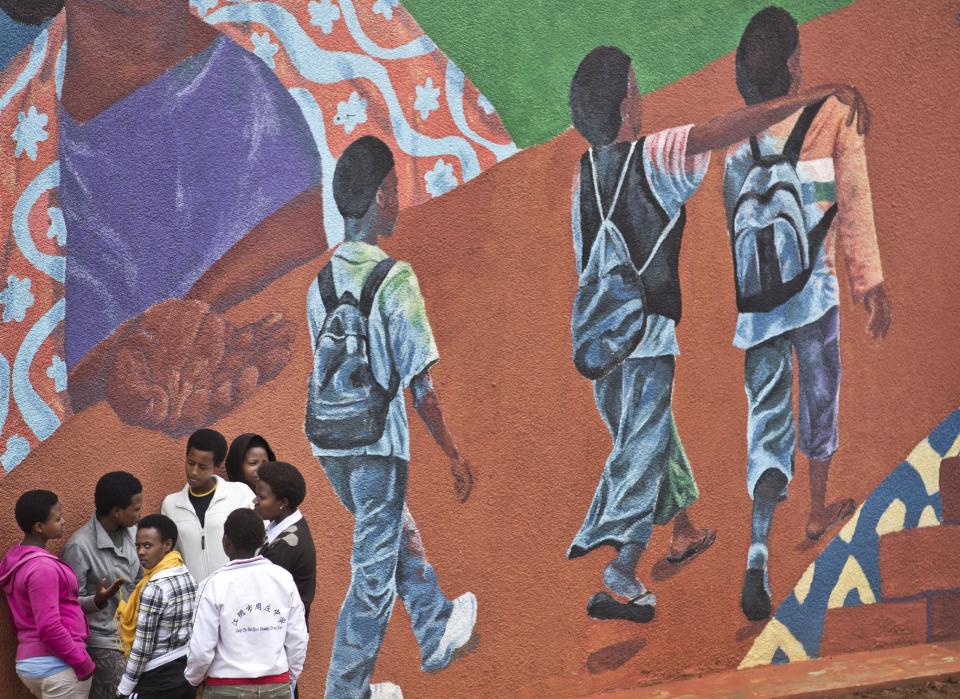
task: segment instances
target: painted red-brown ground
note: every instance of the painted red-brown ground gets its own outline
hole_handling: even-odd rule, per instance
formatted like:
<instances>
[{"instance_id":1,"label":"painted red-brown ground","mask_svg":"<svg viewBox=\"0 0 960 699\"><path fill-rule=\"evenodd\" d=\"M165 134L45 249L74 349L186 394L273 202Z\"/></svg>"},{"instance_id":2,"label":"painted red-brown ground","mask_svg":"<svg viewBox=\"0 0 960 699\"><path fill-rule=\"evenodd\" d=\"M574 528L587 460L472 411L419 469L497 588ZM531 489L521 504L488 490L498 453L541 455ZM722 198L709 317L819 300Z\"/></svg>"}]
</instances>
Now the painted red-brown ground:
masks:
<instances>
[{"instance_id":1,"label":"painted red-brown ground","mask_svg":"<svg viewBox=\"0 0 960 699\"><path fill-rule=\"evenodd\" d=\"M434 371L451 426L480 476L470 503L458 506L444 459L420 424L414 423L409 501L444 589L451 596L473 589L479 597L479 649L440 675L419 674L416 647L402 607L397 606L375 676L399 682L408 697L560 697L736 667L761 627L745 624L738 607L740 577L748 541L749 500L744 488L745 414L741 352L730 346L734 319L731 273L720 195L720 155L691 205L681 265L685 303L675 400L678 424L703 494L693 513L698 524L719 528L718 542L707 554L663 580L667 532L656 532L640 573L659 595L658 618L647 626L590 622L583 610L609 554L602 551L569 563L563 552L582 521L610 443L586 382L570 362L569 313L576 281L569 234L569 177L583 145L571 133L510 159L446 197L405 213L389 251L412 262L421 281L443 359ZM867 0L802 27L805 81L846 81L861 87L874 112L868 147L879 235L895 316L888 342L874 346L865 338L863 310L851 306L845 289L842 309L844 378L841 408L842 449L836 458L830 493L863 498L960 399L960 374L957 370L960 188L958 184L960 37L957 2L901 3ZM311 490L305 507L318 548L318 589L303 696L320 698L337 614L349 577L351 518L340 506L310 452L301 428L310 355L304 319L304 293L316 269L295 270L235 311L240 320L279 308L299 325L301 348L283 373L217 427L230 436L253 429L267 436L279 455L304 469ZM107 469L128 468L145 481L147 512L156 511L163 495L182 486L183 441L123 425L105 404L77 415L0 484L1 548L18 539L10 513L19 492L46 486L61 493L70 531L88 517L96 478ZM649 97L645 111L648 130L701 119L738 105L730 56ZM778 598L785 595L822 546L802 544L807 480L801 465L789 500L779 508L772 541L772 584ZM15 688L12 635L5 614L0 639L0 686Z\"/></svg>"}]
</instances>

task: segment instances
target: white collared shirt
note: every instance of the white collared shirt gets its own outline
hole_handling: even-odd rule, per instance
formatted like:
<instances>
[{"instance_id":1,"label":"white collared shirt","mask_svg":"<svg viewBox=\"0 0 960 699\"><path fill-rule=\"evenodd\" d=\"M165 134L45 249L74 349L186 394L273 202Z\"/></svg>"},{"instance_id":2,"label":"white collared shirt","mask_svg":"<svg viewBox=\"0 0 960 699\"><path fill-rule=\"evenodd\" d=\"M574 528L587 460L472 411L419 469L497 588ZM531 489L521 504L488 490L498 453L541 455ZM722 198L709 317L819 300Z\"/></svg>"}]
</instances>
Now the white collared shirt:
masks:
<instances>
[{"instance_id":1,"label":"white collared shirt","mask_svg":"<svg viewBox=\"0 0 960 699\"><path fill-rule=\"evenodd\" d=\"M302 513L297 509L292 513L278 523L274 523L270 521L265 523L266 535L266 545L272 544L279 535L289 527L303 519Z\"/></svg>"}]
</instances>

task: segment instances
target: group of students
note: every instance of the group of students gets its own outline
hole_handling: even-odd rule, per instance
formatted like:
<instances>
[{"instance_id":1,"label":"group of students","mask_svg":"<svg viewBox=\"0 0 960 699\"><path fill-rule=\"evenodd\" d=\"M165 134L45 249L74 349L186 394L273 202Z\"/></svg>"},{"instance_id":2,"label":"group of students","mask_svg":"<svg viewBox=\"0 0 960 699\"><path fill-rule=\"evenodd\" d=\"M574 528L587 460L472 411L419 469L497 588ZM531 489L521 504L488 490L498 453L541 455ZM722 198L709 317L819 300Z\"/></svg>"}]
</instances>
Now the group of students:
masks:
<instances>
[{"instance_id":1,"label":"group of students","mask_svg":"<svg viewBox=\"0 0 960 699\"><path fill-rule=\"evenodd\" d=\"M617 551L602 575L605 589L589 599L588 613L598 619L621 618L644 623L653 618L656 598L637 577L637 565L656 525L674 524L668 561L681 564L711 547L717 531L695 527L687 510L700 495L673 417L672 397L681 306L679 263L686 204L704 180L712 150L726 149L723 197L728 219L717 226L730 237L737 316L734 345L745 351L744 377L747 412L746 486L753 501L750 543L741 593L741 610L751 622L768 618L772 608L767 546L775 508L786 497L797 448L809 459L810 509L805 535L814 540L855 512L853 500L826 501L828 468L837 449L840 373L837 247L842 251L854 300L867 308L867 333L874 341L884 338L892 321L878 251L864 147L868 112L857 90L841 84L802 89L798 22L784 9L770 6L755 15L744 30L736 55L736 83L746 106L703 122L641 135L641 99L631 58L615 47L598 47L583 59L573 79L569 99L573 125L591 146L581 157L572 188L573 246L580 280L572 320L575 364L593 382L597 406L614 442L582 526L567 551L571 559L608 544ZM793 401L794 371L799 383L799 440Z\"/></svg>"},{"instance_id":2,"label":"group of students","mask_svg":"<svg viewBox=\"0 0 960 699\"><path fill-rule=\"evenodd\" d=\"M0 561L0 585L6 595L18 641L16 672L35 697L165 699L193 699L202 684L205 698L290 697L304 664L308 642L307 619L316 588L316 554L310 531L299 509L307 493L304 478L293 465L276 461L267 441L258 435L244 434L229 447L220 432L202 428L188 438L185 462L186 486L165 498L160 513L140 518L144 490L135 475L122 471L107 472L95 485L93 516L70 537L60 559L48 550L49 543L64 536L64 518L58 495L48 490L29 490L18 499L14 516L25 537ZM226 460L228 481L215 474Z\"/></svg>"}]
</instances>

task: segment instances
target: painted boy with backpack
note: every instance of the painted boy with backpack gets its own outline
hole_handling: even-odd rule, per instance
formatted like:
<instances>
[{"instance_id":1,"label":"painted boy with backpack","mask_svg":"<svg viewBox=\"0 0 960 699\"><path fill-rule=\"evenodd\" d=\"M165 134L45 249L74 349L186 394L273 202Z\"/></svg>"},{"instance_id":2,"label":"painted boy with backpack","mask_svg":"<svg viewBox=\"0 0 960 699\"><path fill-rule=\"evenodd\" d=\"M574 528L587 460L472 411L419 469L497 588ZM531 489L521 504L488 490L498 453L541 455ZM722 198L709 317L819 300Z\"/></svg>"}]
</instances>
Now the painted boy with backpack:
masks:
<instances>
[{"instance_id":1,"label":"painted boy with backpack","mask_svg":"<svg viewBox=\"0 0 960 699\"><path fill-rule=\"evenodd\" d=\"M864 147L865 112L854 127L852 111L835 99L827 98L795 112L757 135L730 147L725 161L724 195L734 263L738 316L734 345L745 350L745 387L748 401L747 486L753 501L751 540L741 596L741 608L750 621L768 618L772 609L767 570L767 544L774 511L793 475L796 443L809 462L810 509L805 536L814 541L855 511L855 501L846 498L826 504L826 487L831 459L838 447L838 416L840 379L839 322L839 286L835 270L836 246L841 248L855 302L863 302L868 313L867 332L874 341L885 337L891 321L877 242ZM799 31L795 19L782 8L769 7L756 14L746 27L736 54L736 83L747 105L800 93ZM794 352L799 389L799 440L793 410Z\"/></svg>"},{"instance_id":2,"label":"painted boy with backpack","mask_svg":"<svg viewBox=\"0 0 960 699\"><path fill-rule=\"evenodd\" d=\"M603 583L609 592L598 592L587 605L590 617L645 622L653 618L655 598L636 577L637 563L651 536L654 524L674 523L669 561L680 562L699 554L714 542L716 531L695 528L686 510L700 495L678 435L672 411L672 393L681 302L678 262L685 219L684 206L705 176L711 150L729 146L777 122L807 105L835 94L851 105L860 102L856 90L843 86L821 86L800 95L785 97L720 115L703 124L680 126L641 136L641 99L630 57L615 47L599 47L584 57L571 83L570 106L573 124L591 145L580 161L573 188L572 217L574 249L580 281L574 304L572 327L575 366L593 382L597 405L614 443L582 526L568 550L568 558L578 557L606 544L618 552L604 570Z\"/></svg>"},{"instance_id":3,"label":"painted boy with backpack","mask_svg":"<svg viewBox=\"0 0 960 699\"><path fill-rule=\"evenodd\" d=\"M405 500L410 452L404 389L409 388L417 412L449 460L457 498L464 503L472 491L473 475L450 435L429 371L439 357L415 274L409 264L391 259L378 245L378 238L391 236L397 219L397 180L392 153L382 141L368 135L352 143L339 158L333 178L334 197L345 224L345 242L333 250L308 292L307 315L314 351L314 368L309 382L305 431L340 501L355 517L351 582L338 619L326 688L326 699L365 697L388 699L403 697L399 687L391 683L369 684L397 594L406 606L420 650L422 671L434 672L446 668L472 637L476 618L476 598L469 591L451 602L442 593Z\"/></svg>"}]
</instances>

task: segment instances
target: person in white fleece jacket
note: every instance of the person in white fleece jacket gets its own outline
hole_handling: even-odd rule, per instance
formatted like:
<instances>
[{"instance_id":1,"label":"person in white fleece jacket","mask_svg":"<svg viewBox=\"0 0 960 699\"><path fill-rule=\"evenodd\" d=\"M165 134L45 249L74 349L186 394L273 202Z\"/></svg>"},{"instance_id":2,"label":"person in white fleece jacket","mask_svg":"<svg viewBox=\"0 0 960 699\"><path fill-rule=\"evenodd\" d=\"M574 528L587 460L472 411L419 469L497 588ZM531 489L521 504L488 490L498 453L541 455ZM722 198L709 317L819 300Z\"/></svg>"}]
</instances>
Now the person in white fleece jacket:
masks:
<instances>
[{"instance_id":1,"label":"person in white fleece jacket","mask_svg":"<svg viewBox=\"0 0 960 699\"><path fill-rule=\"evenodd\" d=\"M184 675L193 687L205 683L204 699L227 699L237 696L238 685L259 685L258 696L264 699L290 699L292 688L303 668L308 642L308 635L302 602L291 574L255 553L263 543L265 534L263 521L251 510L239 509L229 515L224 524L223 547L231 562L211 574L201 585Z\"/></svg>"},{"instance_id":2,"label":"person in white fleece jacket","mask_svg":"<svg viewBox=\"0 0 960 699\"><path fill-rule=\"evenodd\" d=\"M226 481L214 473L223 466L227 452L227 441L222 434L214 430L204 428L194 432L188 439L185 460L185 472L186 484L181 490L165 496L160 512L175 522L179 533L177 548L181 553L187 568L196 581L200 582L230 560L220 544L225 519L234 510L240 508L253 508L253 495L246 484Z\"/></svg>"}]
</instances>

